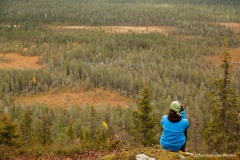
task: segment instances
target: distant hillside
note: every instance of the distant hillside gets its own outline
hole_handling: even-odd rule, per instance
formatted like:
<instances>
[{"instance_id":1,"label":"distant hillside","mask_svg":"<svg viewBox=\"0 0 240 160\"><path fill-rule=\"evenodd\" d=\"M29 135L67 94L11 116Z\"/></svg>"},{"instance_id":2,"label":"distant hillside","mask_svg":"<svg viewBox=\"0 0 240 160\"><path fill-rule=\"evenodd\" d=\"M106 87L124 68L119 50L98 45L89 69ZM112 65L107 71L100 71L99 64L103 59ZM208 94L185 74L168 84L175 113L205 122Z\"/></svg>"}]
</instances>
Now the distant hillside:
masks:
<instances>
[{"instance_id":1,"label":"distant hillside","mask_svg":"<svg viewBox=\"0 0 240 160\"><path fill-rule=\"evenodd\" d=\"M240 21L238 17L240 11L238 7L240 2L236 0L225 1L223 0L175 0L140 0L142 1L134 0L90 0L92 1L84 0L75 1L77 0L30 0L32 1L24 0L1 0L0 9L0 23L25 24L30 24L34 25L39 24L60 24L83 25L106 25L110 26L115 25L163 25L180 26L184 24L183 22L193 21L198 22L202 21L206 22L233 21L239 22Z\"/></svg>"}]
</instances>

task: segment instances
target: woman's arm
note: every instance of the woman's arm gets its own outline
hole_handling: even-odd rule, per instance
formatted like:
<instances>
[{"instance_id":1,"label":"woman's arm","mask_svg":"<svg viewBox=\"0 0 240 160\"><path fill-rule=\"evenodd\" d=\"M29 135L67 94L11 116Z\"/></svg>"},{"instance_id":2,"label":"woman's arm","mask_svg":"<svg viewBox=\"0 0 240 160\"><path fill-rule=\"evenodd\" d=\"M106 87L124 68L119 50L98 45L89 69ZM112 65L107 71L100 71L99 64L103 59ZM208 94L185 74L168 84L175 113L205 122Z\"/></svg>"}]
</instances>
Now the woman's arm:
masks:
<instances>
[{"instance_id":1,"label":"woman's arm","mask_svg":"<svg viewBox=\"0 0 240 160\"><path fill-rule=\"evenodd\" d=\"M187 118L186 112L183 107L182 105L181 108L180 112L182 116L182 119L184 119L186 123L186 130L185 130L186 132L189 127L189 122Z\"/></svg>"},{"instance_id":2,"label":"woman's arm","mask_svg":"<svg viewBox=\"0 0 240 160\"><path fill-rule=\"evenodd\" d=\"M181 113L183 119L187 119L187 116L185 111L181 111L180 113Z\"/></svg>"},{"instance_id":3,"label":"woman's arm","mask_svg":"<svg viewBox=\"0 0 240 160\"><path fill-rule=\"evenodd\" d=\"M180 113L181 114L183 119L187 119L187 116L183 106L181 104L181 108Z\"/></svg>"}]
</instances>

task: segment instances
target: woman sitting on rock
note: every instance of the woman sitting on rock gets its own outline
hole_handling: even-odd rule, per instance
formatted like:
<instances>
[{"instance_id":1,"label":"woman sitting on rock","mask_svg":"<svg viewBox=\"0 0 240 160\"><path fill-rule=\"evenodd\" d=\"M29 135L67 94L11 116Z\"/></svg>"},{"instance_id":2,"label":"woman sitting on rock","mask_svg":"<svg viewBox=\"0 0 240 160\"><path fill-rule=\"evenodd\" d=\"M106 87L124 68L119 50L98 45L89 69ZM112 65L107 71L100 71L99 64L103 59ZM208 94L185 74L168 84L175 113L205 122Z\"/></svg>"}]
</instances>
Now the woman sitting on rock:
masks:
<instances>
[{"instance_id":1,"label":"woman sitting on rock","mask_svg":"<svg viewBox=\"0 0 240 160\"><path fill-rule=\"evenodd\" d=\"M172 151L176 151L180 150L184 152L185 152L185 146L187 138L187 130L189 127L189 122L187 118L186 114L181 104L177 101L173 101L170 106L170 110L168 115L165 115L162 117L161 124L163 128L163 131L160 139L160 143L164 149Z\"/></svg>"}]
</instances>

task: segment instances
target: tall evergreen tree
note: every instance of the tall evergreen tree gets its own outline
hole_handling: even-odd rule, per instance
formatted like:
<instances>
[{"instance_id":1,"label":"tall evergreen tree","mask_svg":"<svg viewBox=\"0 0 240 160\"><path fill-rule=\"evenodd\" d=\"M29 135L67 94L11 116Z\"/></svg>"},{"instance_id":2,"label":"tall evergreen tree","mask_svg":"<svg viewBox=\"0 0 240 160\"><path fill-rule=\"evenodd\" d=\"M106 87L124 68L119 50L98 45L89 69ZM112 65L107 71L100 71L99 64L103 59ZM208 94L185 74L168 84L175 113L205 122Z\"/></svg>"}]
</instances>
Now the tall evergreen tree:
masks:
<instances>
[{"instance_id":1,"label":"tall evergreen tree","mask_svg":"<svg viewBox=\"0 0 240 160\"><path fill-rule=\"evenodd\" d=\"M32 117L29 110L25 111L25 112L20 123L21 138L23 142L24 142L29 145L33 142L33 130L31 125L32 123Z\"/></svg>"},{"instance_id":2,"label":"tall evergreen tree","mask_svg":"<svg viewBox=\"0 0 240 160\"><path fill-rule=\"evenodd\" d=\"M91 106L90 121L90 131L91 139L94 140L95 140L96 137L94 136L96 136L95 133L97 126L97 117L96 113L97 115L96 111L93 106Z\"/></svg>"},{"instance_id":3,"label":"tall evergreen tree","mask_svg":"<svg viewBox=\"0 0 240 160\"><path fill-rule=\"evenodd\" d=\"M0 146L1 144L11 146L19 145L19 136L17 128L17 125L10 121L8 117L4 114L1 116L0 114Z\"/></svg>"},{"instance_id":4,"label":"tall evergreen tree","mask_svg":"<svg viewBox=\"0 0 240 160\"><path fill-rule=\"evenodd\" d=\"M223 77L215 82L216 89L213 93L213 100L212 113L211 118L207 127L204 132L204 137L209 147L210 151L221 153L226 153L227 152L231 153L239 149L240 139L239 132L240 134L240 130L239 109L239 104L237 100L237 96L235 94L234 90L231 85L231 75L230 71L231 65L231 57L227 48L223 54L221 67L223 70Z\"/></svg>"},{"instance_id":5,"label":"tall evergreen tree","mask_svg":"<svg viewBox=\"0 0 240 160\"><path fill-rule=\"evenodd\" d=\"M47 144L52 143L52 136L51 131L52 123L50 119L51 118L46 115L42 115L42 117L40 117L39 122L39 126L37 136L38 136L38 140L42 145L46 145Z\"/></svg>"},{"instance_id":6,"label":"tall evergreen tree","mask_svg":"<svg viewBox=\"0 0 240 160\"><path fill-rule=\"evenodd\" d=\"M66 133L68 137L70 143L73 139L74 141L74 135L72 123L73 122L69 121L68 126L66 132Z\"/></svg>"},{"instance_id":7,"label":"tall evergreen tree","mask_svg":"<svg viewBox=\"0 0 240 160\"><path fill-rule=\"evenodd\" d=\"M84 130L83 136L83 140L88 141L92 140L91 139L91 135L90 131L88 127L87 126Z\"/></svg>"},{"instance_id":8,"label":"tall evergreen tree","mask_svg":"<svg viewBox=\"0 0 240 160\"><path fill-rule=\"evenodd\" d=\"M136 141L141 142L142 145L147 146L156 143L156 138L155 140L156 134L154 128L157 122L156 121L152 113L153 106L151 104L151 91L150 87L146 85L143 89L140 96L137 110L133 112L133 131L134 137Z\"/></svg>"}]
</instances>

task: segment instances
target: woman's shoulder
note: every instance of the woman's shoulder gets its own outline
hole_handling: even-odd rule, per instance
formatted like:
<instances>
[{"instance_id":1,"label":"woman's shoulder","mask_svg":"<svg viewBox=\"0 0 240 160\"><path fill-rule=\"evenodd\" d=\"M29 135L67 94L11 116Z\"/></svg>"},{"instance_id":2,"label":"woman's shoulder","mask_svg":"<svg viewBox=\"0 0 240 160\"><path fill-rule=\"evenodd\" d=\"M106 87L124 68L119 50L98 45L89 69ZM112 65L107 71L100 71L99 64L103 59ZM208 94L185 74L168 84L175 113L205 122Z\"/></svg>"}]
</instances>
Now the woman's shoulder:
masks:
<instances>
[{"instance_id":1,"label":"woman's shoulder","mask_svg":"<svg viewBox=\"0 0 240 160\"><path fill-rule=\"evenodd\" d=\"M163 115L162 119L164 120L168 118L166 117L169 115Z\"/></svg>"},{"instance_id":2,"label":"woman's shoulder","mask_svg":"<svg viewBox=\"0 0 240 160\"><path fill-rule=\"evenodd\" d=\"M181 121L183 123L189 123L188 119L186 119L182 118Z\"/></svg>"},{"instance_id":3,"label":"woman's shoulder","mask_svg":"<svg viewBox=\"0 0 240 160\"><path fill-rule=\"evenodd\" d=\"M161 121L162 122L168 121L167 120L167 115L163 115Z\"/></svg>"}]
</instances>

